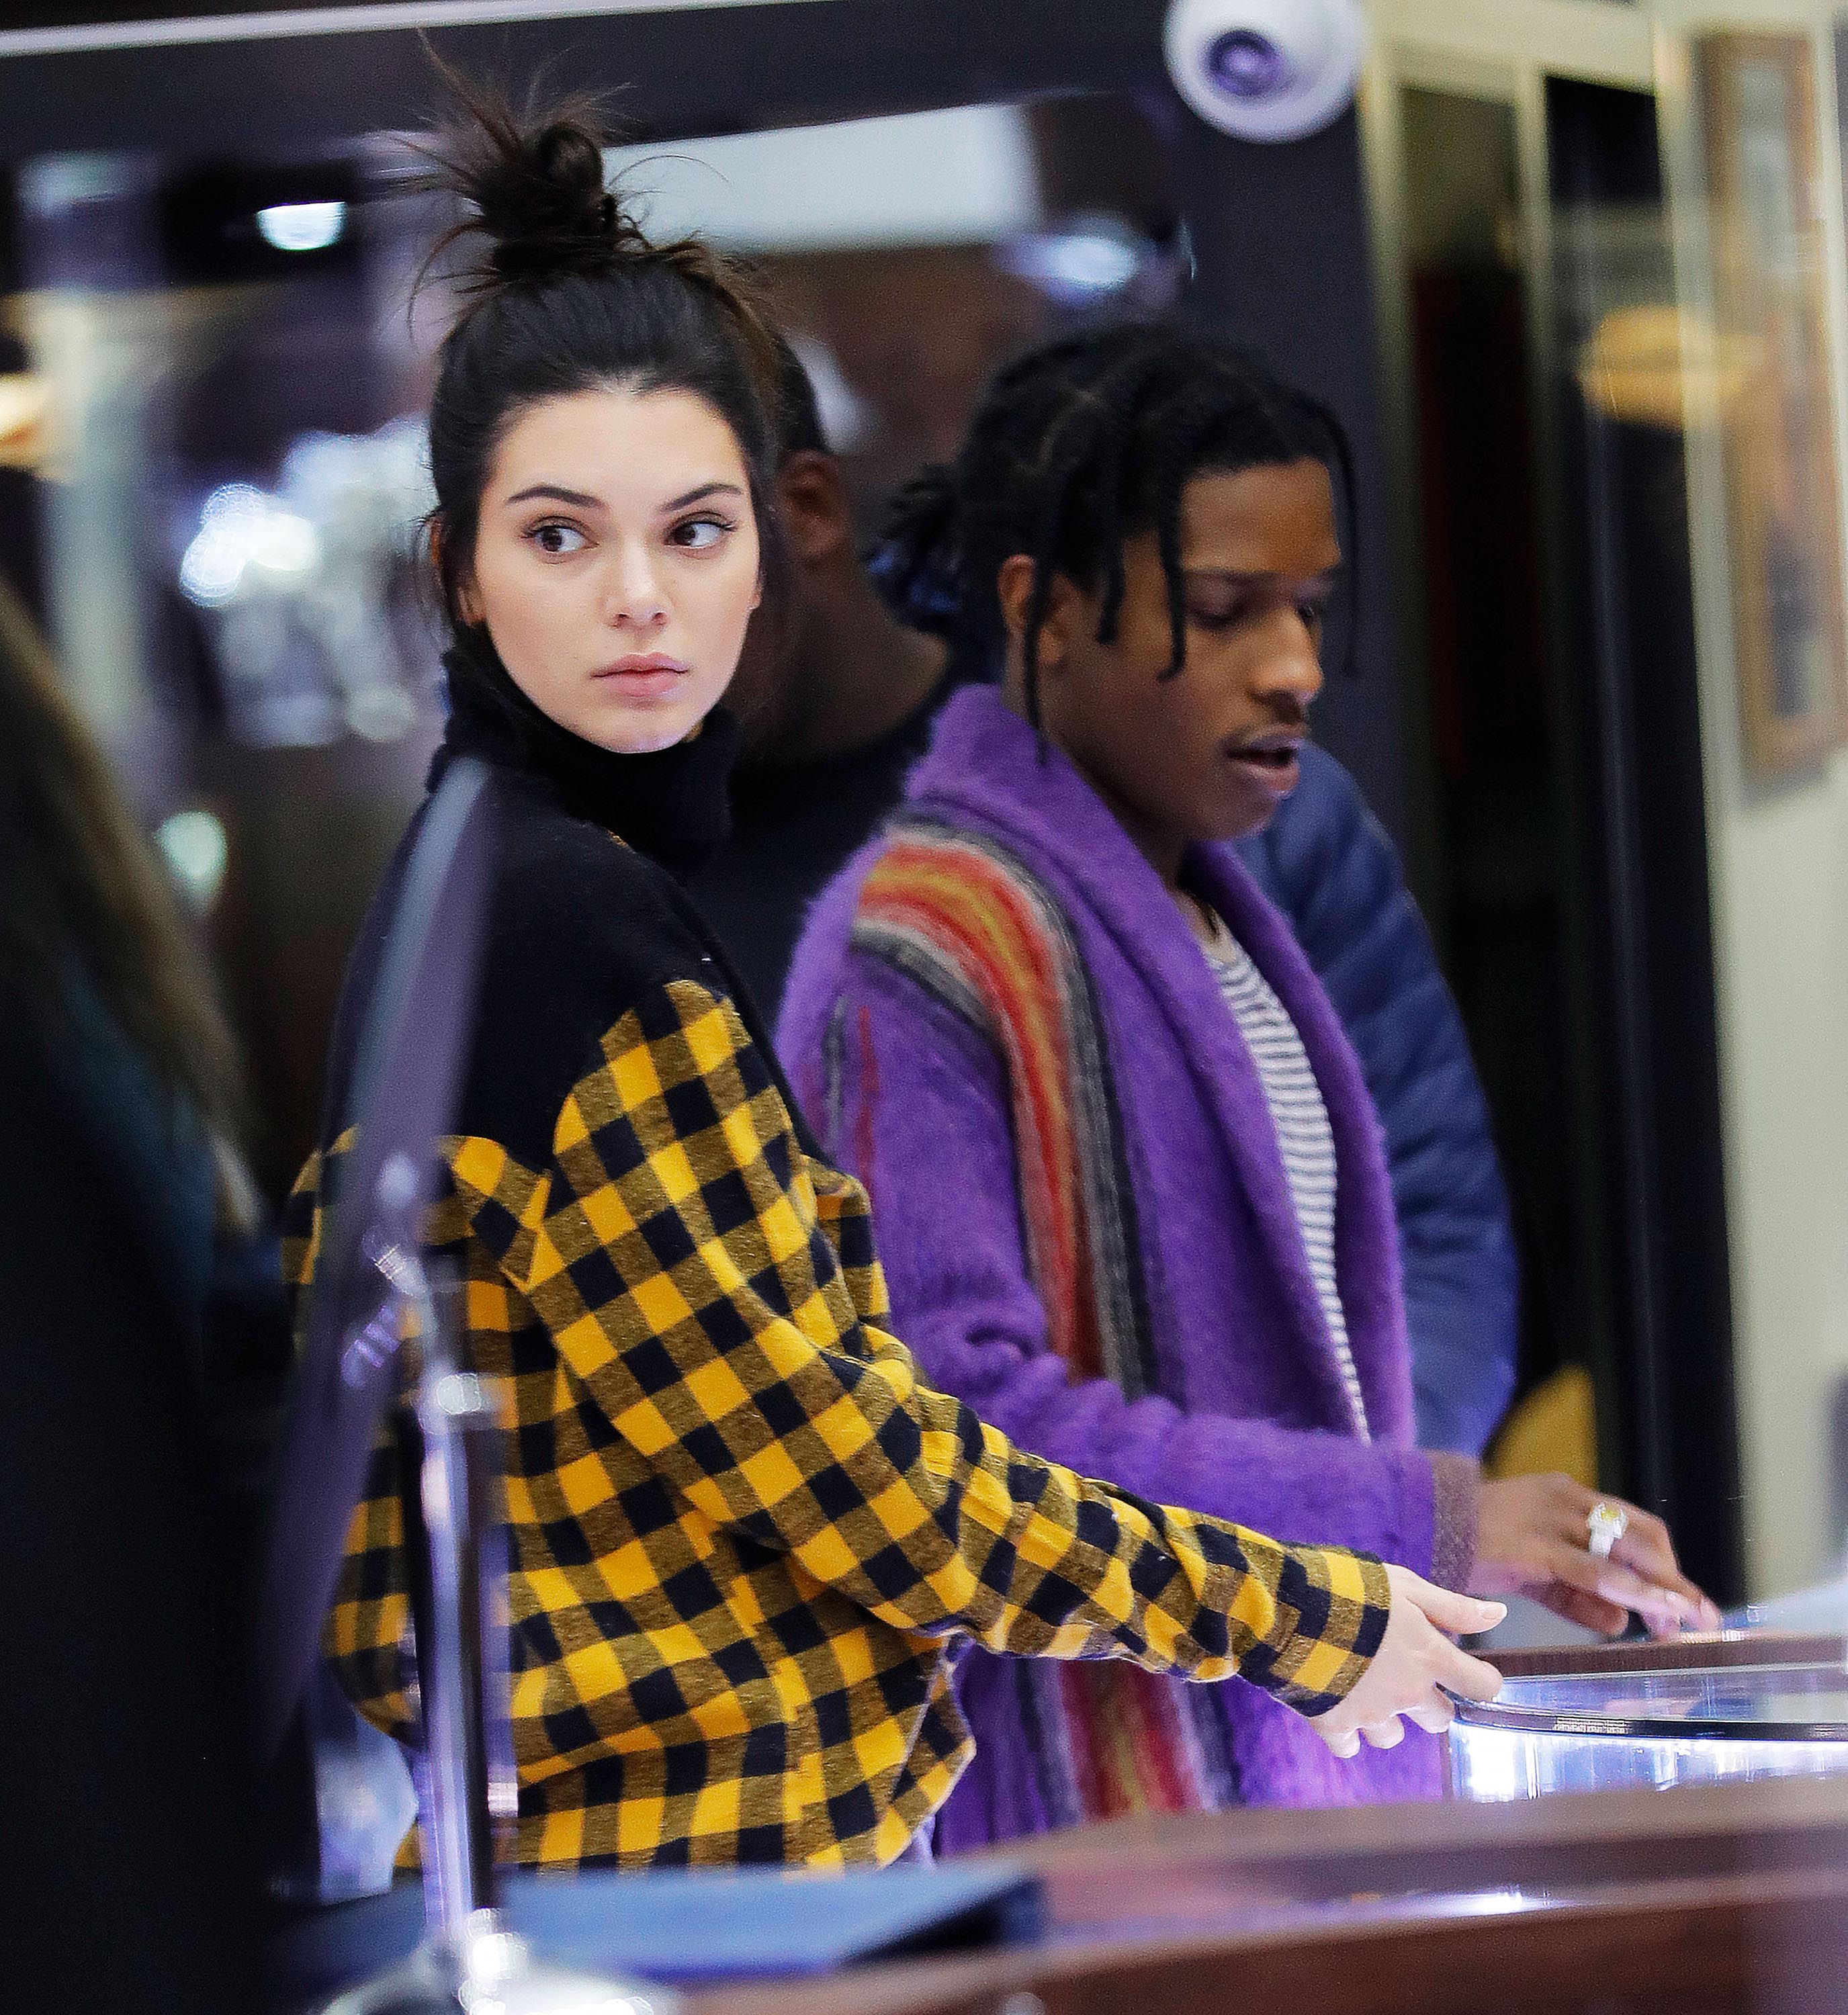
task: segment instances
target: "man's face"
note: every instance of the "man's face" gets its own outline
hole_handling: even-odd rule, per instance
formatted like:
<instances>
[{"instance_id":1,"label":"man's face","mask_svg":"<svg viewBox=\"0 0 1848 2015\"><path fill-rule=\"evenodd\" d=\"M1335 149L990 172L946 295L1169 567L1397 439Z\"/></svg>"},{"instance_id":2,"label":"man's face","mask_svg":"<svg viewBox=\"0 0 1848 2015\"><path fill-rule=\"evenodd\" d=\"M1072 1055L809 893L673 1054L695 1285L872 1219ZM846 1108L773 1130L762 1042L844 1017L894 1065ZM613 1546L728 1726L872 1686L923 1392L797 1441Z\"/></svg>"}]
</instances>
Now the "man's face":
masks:
<instances>
[{"instance_id":1,"label":"man's face","mask_svg":"<svg viewBox=\"0 0 1848 2015\"><path fill-rule=\"evenodd\" d=\"M853 552L853 523L837 462L826 453L804 448L786 456L778 472L774 501L789 559L789 594L783 608L760 607L752 620L728 700L745 731L744 760L762 758L777 747L790 725L797 699L796 684L802 666L818 645L817 626L829 620L820 596L829 569Z\"/></svg>"}]
</instances>

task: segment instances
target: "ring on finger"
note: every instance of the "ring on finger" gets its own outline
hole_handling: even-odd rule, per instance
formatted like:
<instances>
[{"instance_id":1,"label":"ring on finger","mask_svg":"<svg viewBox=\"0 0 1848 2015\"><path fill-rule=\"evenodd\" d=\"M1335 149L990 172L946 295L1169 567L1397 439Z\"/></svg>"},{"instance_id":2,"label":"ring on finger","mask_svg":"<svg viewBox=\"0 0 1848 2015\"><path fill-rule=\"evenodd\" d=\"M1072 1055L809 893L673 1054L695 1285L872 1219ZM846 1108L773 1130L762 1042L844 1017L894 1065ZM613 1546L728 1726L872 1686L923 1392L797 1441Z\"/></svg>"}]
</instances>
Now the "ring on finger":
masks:
<instances>
[{"instance_id":1,"label":"ring on finger","mask_svg":"<svg viewBox=\"0 0 1848 2015\"><path fill-rule=\"evenodd\" d=\"M1587 1550L1595 1559L1609 1560L1616 1543L1623 1538L1630 1524L1630 1514L1623 1507L1601 1499L1587 1514Z\"/></svg>"}]
</instances>

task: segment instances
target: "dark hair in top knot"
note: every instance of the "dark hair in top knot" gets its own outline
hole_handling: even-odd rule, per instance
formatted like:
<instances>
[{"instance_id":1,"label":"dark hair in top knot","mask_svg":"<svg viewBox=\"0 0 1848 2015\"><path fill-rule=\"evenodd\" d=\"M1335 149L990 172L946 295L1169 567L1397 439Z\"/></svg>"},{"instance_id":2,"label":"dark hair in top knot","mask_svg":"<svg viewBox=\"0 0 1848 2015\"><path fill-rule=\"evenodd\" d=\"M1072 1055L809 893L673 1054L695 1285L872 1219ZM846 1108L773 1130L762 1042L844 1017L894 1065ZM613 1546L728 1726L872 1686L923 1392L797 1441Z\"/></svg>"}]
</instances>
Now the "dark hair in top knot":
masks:
<instances>
[{"instance_id":1,"label":"dark hair in top knot","mask_svg":"<svg viewBox=\"0 0 1848 2015\"><path fill-rule=\"evenodd\" d=\"M993 663L1006 644L997 578L1005 559L1023 552L1036 562L1024 640L1026 707L1038 725L1038 648L1055 575L1090 591L1102 586L1098 641L1113 638L1124 594L1124 540L1152 530L1156 535L1168 592L1174 677L1185 661L1187 615L1178 530L1181 493L1194 475L1317 459L1338 472L1347 501L1350 592L1356 574L1353 462L1347 435L1328 407L1277 379L1250 353L1175 321L1148 321L1097 326L1043 345L1004 366L989 383L955 463L926 469L896 497L872 562L875 576L903 620L946 637L958 652ZM1354 631L1349 623L1346 659L1351 670Z\"/></svg>"},{"instance_id":2,"label":"dark hair in top knot","mask_svg":"<svg viewBox=\"0 0 1848 2015\"><path fill-rule=\"evenodd\" d=\"M606 125L596 102L582 97L545 101L537 86L521 110L432 57L458 114L451 127L417 148L432 167L423 185L454 195L465 214L432 247L419 282L455 249L479 240L485 247L472 262L444 268L463 305L442 344L430 422L438 580L451 623L462 625L461 594L472 569L481 497L501 437L523 411L545 399L602 388L685 391L705 400L730 426L747 469L770 598L779 597L786 569L773 502L781 343L756 285L742 268L696 237L654 243L605 181Z\"/></svg>"}]
</instances>

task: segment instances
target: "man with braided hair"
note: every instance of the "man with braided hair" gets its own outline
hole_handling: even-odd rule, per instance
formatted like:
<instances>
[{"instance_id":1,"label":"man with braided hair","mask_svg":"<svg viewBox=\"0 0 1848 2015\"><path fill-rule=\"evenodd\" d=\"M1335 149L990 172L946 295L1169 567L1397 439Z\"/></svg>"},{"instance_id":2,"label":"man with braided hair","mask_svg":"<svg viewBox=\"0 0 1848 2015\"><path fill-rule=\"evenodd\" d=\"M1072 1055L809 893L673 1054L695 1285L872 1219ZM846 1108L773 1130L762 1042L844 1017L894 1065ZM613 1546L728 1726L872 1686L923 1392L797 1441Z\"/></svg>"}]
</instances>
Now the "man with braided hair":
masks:
<instances>
[{"instance_id":1,"label":"man with braided hair","mask_svg":"<svg viewBox=\"0 0 1848 2015\"><path fill-rule=\"evenodd\" d=\"M1324 750L1303 748L1300 784L1261 832L1236 843L1244 863L1292 925L1353 1042L1384 1126L1404 1263L1420 1445L1479 1455L1499 1418L1514 1381L1518 1287L1516 1263L1499 1167L1465 1032L1393 846L1346 770ZM732 695L746 731L746 755L733 778L732 834L696 885L696 894L755 997L774 1014L807 907L901 799L906 777L926 752L939 710L961 686L993 675L980 652L932 633L945 613L913 588L905 612L922 628L897 621L857 553L842 470L829 450L812 383L794 350L785 349L778 505L792 556L794 591L786 648L774 652L754 638ZM1056 374L1110 338L1092 335L1034 354L1026 370Z\"/></svg>"},{"instance_id":2,"label":"man with braided hair","mask_svg":"<svg viewBox=\"0 0 1848 2015\"><path fill-rule=\"evenodd\" d=\"M871 1191L898 1322L927 1374L1034 1450L1143 1496L1375 1550L1477 1593L1526 1589L1582 1623L1616 1631L1633 1608L1664 1635L1713 1612L1679 1569L1661 1524L1633 1509L1615 1562L1588 1550L1589 1495L1564 1477L1485 1482L1471 1456L1418 1449L1393 1186L1365 1073L1303 951L1234 849L1278 821L1304 773L1325 616L1352 569L1337 533L1336 477L1352 496L1346 441L1330 413L1233 347L1172 324L1087 331L1035 351L999 373L953 466L928 471L900 499L876 566L890 595L962 656L1001 666L1001 684L955 692L893 821L847 866L811 911L785 994L778 1047L833 1156ZM978 1758L940 1819L939 1844L953 1848L1123 1812L1433 1794L1441 1782L1437 1747L1426 1733L1339 1773L1266 1701L1121 1670L1011 1667L972 1651L958 1680ZM1314 895L1314 846L1278 850L1279 885ZM1490 1352L1505 1349L1505 1306L1488 1296Z\"/></svg>"}]
</instances>

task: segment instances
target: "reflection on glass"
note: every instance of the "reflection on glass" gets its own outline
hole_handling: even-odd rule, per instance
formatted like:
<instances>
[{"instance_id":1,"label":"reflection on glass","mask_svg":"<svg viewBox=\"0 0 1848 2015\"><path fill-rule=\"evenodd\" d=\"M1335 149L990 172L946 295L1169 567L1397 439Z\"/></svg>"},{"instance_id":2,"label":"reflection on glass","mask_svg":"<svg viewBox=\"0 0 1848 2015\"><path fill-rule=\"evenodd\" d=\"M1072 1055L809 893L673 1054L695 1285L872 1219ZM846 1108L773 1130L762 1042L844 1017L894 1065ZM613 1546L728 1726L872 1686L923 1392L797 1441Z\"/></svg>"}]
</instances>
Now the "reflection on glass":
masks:
<instances>
[{"instance_id":1,"label":"reflection on glass","mask_svg":"<svg viewBox=\"0 0 1848 2015\"><path fill-rule=\"evenodd\" d=\"M1452 1729L1450 1747L1452 1794L1474 1801L1494 1801L1568 1792L1848 1773L1848 1674L1833 1665L1523 1677L1509 1680L1491 1708L1464 1708Z\"/></svg>"},{"instance_id":2,"label":"reflection on glass","mask_svg":"<svg viewBox=\"0 0 1848 2015\"><path fill-rule=\"evenodd\" d=\"M1748 753L1762 774L1810 761L1848 733L1848 651L1842 610L1840 508L1825 285L1827 255L1818 203L1813 53L1807 33L1713 34L1699 45L1706 171L1712 197L1714 293L1721 325L1749 349L1752 368L1739 395L1722 418L1731 526L1729 565Z\"/></svg>"}]
</instances>

